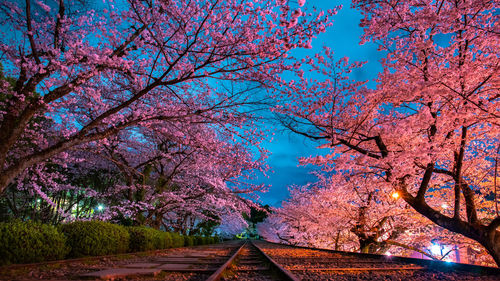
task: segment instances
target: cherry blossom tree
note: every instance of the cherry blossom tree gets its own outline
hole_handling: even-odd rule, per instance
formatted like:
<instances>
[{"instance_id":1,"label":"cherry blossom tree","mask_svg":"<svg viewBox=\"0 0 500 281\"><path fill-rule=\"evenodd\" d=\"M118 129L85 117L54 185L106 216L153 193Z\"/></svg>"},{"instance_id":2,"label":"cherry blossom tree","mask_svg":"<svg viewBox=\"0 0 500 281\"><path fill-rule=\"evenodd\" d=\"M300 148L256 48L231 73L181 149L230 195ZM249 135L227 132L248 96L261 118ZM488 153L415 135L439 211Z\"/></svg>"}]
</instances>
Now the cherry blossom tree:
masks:
<instances>
[{"instance_id":1,"label":"cherry blossom tree","mask_svg":"<svg viewBox=\"0 0 500 281\"><path fill-rule=\"evenodd\" d=\"M317 183L298 187L292 187L290 191L290 198L283 202L281 208L276 208L265 222L258 225L259 234L267 240L274 242L338 250L390 255L413 256L417 254L434 259L458 260L457 252L459 248L477 247L478 243L452 232L448 231L436 225L409 207L396 193L386 194L384 190L368 188L376 181L364 178L360 182L351 177L347 178L343 175L331 175L326 178L323 174ZM492 265L492 258L484 260L486 264ZM443 249L438 252L436 248ZM478 260L474 262L484 262Z\"/></svg>"},{"instance_id":2,"label":"cherry blossom tree","mask_svg":"<svg viewBox=\"0 0 500 281\"><path fill-rule=\"evenodd\" d=\"M109 207L101 214L101 218L110 219L120 218L132 220L134 224L143 224L158 228L170 229L186 233L202 221L219 219L223 215L233 211L239 213L247 208L247 202L238 196L244 193L251 193L256 190L261 190L261 186L252 184L245 181L256 170L264 169L261 159L253 159L253 155L248 148L237 142L232 142L230 136L221 136L212 128L204 124L179 123L174 130L167 130L162 126L128 132L124 131L105 142L100 142L98 146L88 145L85 149L86 160L94 158L96 162L101 161L99 165L113 167L121 176L121 180L100 195Z\"/></svg>"},{"instance_id":3,"label":"cherry blossom tree","mask_svg":"<svg viewBox=\"0 0 500 281\"><path fill-rule=\"evenodd\" d=\"M221 235L221 237L228 238L234 238L234 236L241 233L248 227L248 223L241 215L241 213L233 212L226 214L220 218L222 222L221 224L218 228L218 230Z\"/></svg>"},{"instance_id":4,"label":"cherry blossom tree","mask_svg":"<svg viewBox=\"0 0 500 281\"><path fill-rule=\"evenodd\" d=\"M305 246L349 250L355 251L357 247L354 236L341 222L342 220L340 214L345 214L337 209L331 207L332 200L324 201L316 200L317 193L318 189L310 186L302 186L290 188L290 198L282 203L282 207L274 209L273 211L265 221L257 226L259 233L264 239L274 242Z\"/></svg>"},{"instance_id":5,"label":"cherry blossom tree","mask_svg":"<svg viewBox=\"0 0 500 281\"><path fill-rule=\"evenodd\" d=\"M261 190L261 186L244 182L250 173L263 168L260 159L254 160L249 150L240 143L231 143L230 138L222 142L223 137L205 124L178 124L177 130L144 130L122 131L117 135L104 141L89 144L72 152L71 159L76 160L62 169L62 164L51 163L52 168L57 166L56 175L40 170L46 166L29 169L17 186L8 189L10 197L5 197L9 203L22 198L24 206L11 208L14 217L28 219L17 214L18 208L31 219L37 219L45 208L59 220L41 220L46 222L57 223L63 220L94 218L117 221L127 224L146 225L156 228L162 228L186 234L197 228L198 224L208 221L220 224L220 218L234 212L240 216L252 204L239 196L243 193L251 193L256 190ZM82 209L94 208L88 216L81 216ZM35 193L30 196L23 195L30 192ZM175 132L174 136L166 132Z\"/></svg>"},{"instance_id":6,"label":"cherry blossom tree","mask_svg":"<svg viewBox=\"0 0 500 281\"><path fill-rule=\"evenodd\" d=\"M25 220L33 220L51 224L57 224L63 221L78 219L87 219L93 216L94 210L98 204L98 199L103 186L107 187L109 182L113 181L115 176L104 170L89 170L84 173L72 174L70 169L64 168L55 158L55 161L41 163L25 171L14 184L9 185L0 200L0 206L4 208L2 212L3 217L2 220L8 220L13 218Z\"/></svg>"},{"instance_id":7,"label":"cherry blossom tree","mask_svg":"<svg viewBox=\"0 0 500 281\"><path fill-rule=\"evenodd\" d=\"M390 247L394 245L428 254L414 245L415 237L407 238L405 234L409 229L420 227L419 222L405 219L411 215L411 211L390 194L385 194L383 190L374 190L368 187L372 182L365 178L361 183L351 179L347 180L343 175L333 175L329 177L321 175L318 182L314 184L300 187L292 187L290 198L282 204L282 208L278 208L273 214L273 220L279 219L281 225L285 224L288 227L273 231L278 238L293 244L299 244L331 249L383 254L387 252ZM271 232L261 227L265 234Z\"/></svg>"},{"instance_id":8,"label":"cherry blossom tree","mask_svg":"<svg viewBox=\"0 0 500 281\"><path fill-rule=\"evenodd\" d=\"M245 142L237 141L225 130L223 135L208 124L177 122L170 128L161 123L153 124L147 128L143 127L124 130L104 140L82 145L76 150L69 151L72 155L63 160L55 158L51 159L52 163L47 162L26 170L26 174L18 178L18 184L9 188L8 193L13 199L5 197L10 205L21 197L23 206L10 208L15 217L26 219L39 219L41 211L48 209L51 217L59 218L53 220L41 219L46 222L55 223L65 220L96 218L121 222L127 224L146 225L187 234L197 229L201 223L219 224L222 217L234 212L241 216L251 203L239 197L243 193L250 193L263 188L259 185L252 184L245 181L256 171L266 169L261 159L255 159ZM42 170L50 166L60 169L52 172ZM28 217L19 215L17 209L22 209L23 214L28 213ZM71 163L62 163L68 159L73 159ZM81 211L92 207L91 212ZM33 193L26 197L24 193Z\"/></svg>"},{"instance_id":9,"label":"cherry blossom tree","mask_svg":"<svg viewBox=\"0 0 500 281\"><path fill-rule=\"evenodd\" d=\"M252 115L245 111L246 106L262 104L262 98L247 89L233 91L228 85L246 83L247 88L267 87L277 79L277 75L288 68L286 56L290 50L300 47L308 47L312 38L332 23L328 16L307 14L280 1L150 1L133 0L107 3L101 7L76 6L70 1L26 1L22 3L4 0L0 2L2 30L0 48L5 74L12 82L2 80L0 104L0 192L28 168L56 156L65 158L67 151L89 143L104 140L126 129L163 125L172 128L177 123L209 123L219 130L232 132L235 137L256 145L261 137L251 122ZM44 117L53 122L49 129L34 120ZM48 130L57 133L49 138L43 133ZM35 144L27 149L26 143Z\"/></svg>"},{"instance_id":10,"label":"cherry blossom tree","mask_svg":"<svg viewBox=\"0 0 500 281\"><path fill-rule=\"evenodd\" d=\"M320 73L323 77L316 80L301 78L286 84L281 96L289 102L275 110L284 114L283 123L296 132L321 142L323 147L332 150L327 156L312 157L302 161L323 166L325 170L335 169L343 173L374 176L380 179L373 188L382 188L398 192L403 200L415 210L439 226L474 240L481 244L500 266L500 218L498 210L497 167L499 135L498 110L499 59L494 47L498 45L498 26L493 17L494 1L354 1L354 5L362 11L365 17L361 24L366 27L364 40L374 40L389 54L383 61L385 71L379 75L377 90L368 90L359 82L350 81L349 73L356 64L350 65L346 58L335 63L332 52L327 49L325 55L307 60L311 71ZM441 209L443 202L452 207L452 212Z\"/></svg>"}]
</instances>

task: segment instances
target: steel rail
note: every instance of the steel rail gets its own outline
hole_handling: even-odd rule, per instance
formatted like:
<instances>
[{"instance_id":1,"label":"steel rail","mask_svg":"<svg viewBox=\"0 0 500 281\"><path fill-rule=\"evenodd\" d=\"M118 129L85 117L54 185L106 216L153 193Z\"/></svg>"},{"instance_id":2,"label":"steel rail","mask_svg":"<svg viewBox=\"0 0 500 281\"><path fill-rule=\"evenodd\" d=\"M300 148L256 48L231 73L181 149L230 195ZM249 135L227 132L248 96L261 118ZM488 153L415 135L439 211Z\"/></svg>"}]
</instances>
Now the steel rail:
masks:
<instances>
[{"instance_id":1,"label":"steel rail","mask_svg":"<svg viewBox=\"0 0 500 281\"><path fill-rule=\"evenodd\" d=\"M241 252L244 247L247 243L246 240L231 257L220 267L210 276L205 280L208 281L215 281L219 280L222 276L223 272L224 273L234 260Z\"/></svg>"},{"instance_id":2,"label":"steel rail","mask_svg":"<svg viewBox=\"0 0 500 281\"><path fill-rule=\"evenodd\" d=\"M275 261L269 256L259 247L252 242L249 242L272 264L272 265L280 274L288 280L295 281L299 281L301 280L288 270L283 267Z\"/></svg>"}]
</instances>

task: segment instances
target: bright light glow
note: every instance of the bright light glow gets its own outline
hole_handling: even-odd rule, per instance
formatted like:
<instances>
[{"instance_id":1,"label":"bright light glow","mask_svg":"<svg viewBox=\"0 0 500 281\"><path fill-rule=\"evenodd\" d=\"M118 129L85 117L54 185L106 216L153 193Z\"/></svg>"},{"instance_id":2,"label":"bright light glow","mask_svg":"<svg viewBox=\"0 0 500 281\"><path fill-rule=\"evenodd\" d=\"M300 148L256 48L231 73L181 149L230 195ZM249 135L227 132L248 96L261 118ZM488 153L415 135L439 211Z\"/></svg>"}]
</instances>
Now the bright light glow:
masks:
<instances>
[{"instance_id":1,"label":"bright light glow","mask_svg":"<svg viewBox=\"0 0 500 281\"><path fill-rule=\"evenodd\" d=\"M431 253L434 255L440 255L441 253L441 249L440 245L436 244L433 244L430 248Z\"/></svg>"},{"instance_id":2,"label":"bright light glow","mask_svg":"<svg viewBox=\"0 0 500 281\"><path fill-rule=\"evenodd\" d=\"M444 203L440 206L444 209L447 209L449 206L445 203Z\"/></svg>"},{"instance_id":3,"label":"bright light glow","mask_svg":"<svg viewBox=\"0 0 500 281\"><path fill-rule=\"evenodd\" d=\"M41 199L37 199L37 202L40 203L41 201Z\"/></svg>"},{"instance_id":4,"label":"bright light glow","mask_svg":"<svg viewBox=\"0 0 500 281\"><path fill-rule=\"evenodd\" d=\"M393 256L392 255L390 252L386 252L385 255L389 256Z\"/></svg>"},{"instance_id":5,"label":"bright light glow","mask_svg":"<svg viewBox=\"0 0 500 281\"><path fill-rule=\"evenodd\" d=\"M101 211L105 208L104 207L103 205L98 205L97 209L99 210L97 211Z\"/></svg>"},{"instance_id":6,"label":"bright light glow","mask_svg":"<svg viewBox=\"0 0 500 281\"><path fill-rule=\"evenodd\" d=\"M395 199L398 199L400 196L398 192L394 192L394 194L393 192L391 196Z\"/></svg>"}]
</instances>

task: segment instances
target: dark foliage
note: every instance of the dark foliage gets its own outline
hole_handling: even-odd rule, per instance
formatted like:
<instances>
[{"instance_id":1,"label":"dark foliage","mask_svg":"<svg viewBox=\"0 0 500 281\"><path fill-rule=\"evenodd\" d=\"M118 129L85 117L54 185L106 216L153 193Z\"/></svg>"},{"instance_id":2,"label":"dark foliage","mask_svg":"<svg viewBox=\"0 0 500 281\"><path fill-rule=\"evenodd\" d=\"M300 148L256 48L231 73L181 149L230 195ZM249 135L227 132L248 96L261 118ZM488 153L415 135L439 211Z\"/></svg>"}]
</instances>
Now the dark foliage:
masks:
<instances>
[{"instance_id":1,"label":"dark foliage","mask_svg":"<svg viewBox=\"0 0 500 281\"><path fill-rule=\"evenodd\" d=\"M128 252L130 235L126 227L101 221L79 221L68 224L65 224L60 226L61 231L66 235L68 243L71 247L70 257L74 257L93 256L123 253Z\"/></svg>"},{"instance_id":2,"label":"dark foliage","mask_svg":"<svg viewBox=\"0 0 500 281\"><path fill-rule=\"evenodd\" d=\"M66 237L53 226L34 222L13 221L0 223L0 264L21 263L28 263L63 259L69 251L69 247L66 244Z\"/></svg>"}]
</instances>

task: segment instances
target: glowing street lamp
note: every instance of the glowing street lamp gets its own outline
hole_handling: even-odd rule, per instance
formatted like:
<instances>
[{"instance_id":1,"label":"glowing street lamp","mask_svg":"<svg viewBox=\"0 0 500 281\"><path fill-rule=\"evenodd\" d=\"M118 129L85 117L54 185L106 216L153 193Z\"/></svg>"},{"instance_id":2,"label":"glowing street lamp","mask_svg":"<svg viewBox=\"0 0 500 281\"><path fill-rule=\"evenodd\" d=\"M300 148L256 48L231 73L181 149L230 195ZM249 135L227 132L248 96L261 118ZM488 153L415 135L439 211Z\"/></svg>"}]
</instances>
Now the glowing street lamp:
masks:
<instances>
[{"instance_id":1,"label":"glowing street lamp","mask_svg":"<svg viewBox=\"0 0 500 281\"><path fill-rule=\"evenodd\" d=\"M104 208L104 206L100 204L97 206L97 210L100 211L102 211Z\"/></svg>"},{"instance_id":2,"label":"glowing street lamp","mask_svg":"<svg viewBox=\"0 0 500 281\"><path fill-rule=\"evenodd\" d=\"M391 197L395 199L398 199L400 196L401 195L397 192L395 192L391 194Z\"/></svg>"},{"instance_id":3,"label":"glowing street lamp","mask_svg":"<svg viewBox=\"0 0 500 281\"><path fill-rule=\"evenodd\" d=\"M442 250L440 245L436 244L433 244L430 248L431 253L436 256L442 254L441 250Z\"/></svg>"},{"instance_id":4,"label":"glowing street lamp","mask_svg":"<svg viewBox=\"0 0 500 281\"><path fill-rule=\"evenodd\" d=\"M447 209L449 206L445 203L444 203L440 206L444 209Z\"/></svg>"}]
</instances>

